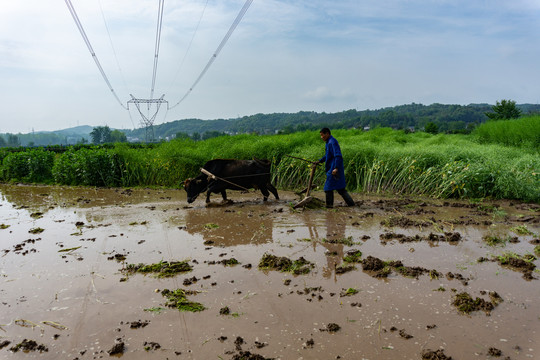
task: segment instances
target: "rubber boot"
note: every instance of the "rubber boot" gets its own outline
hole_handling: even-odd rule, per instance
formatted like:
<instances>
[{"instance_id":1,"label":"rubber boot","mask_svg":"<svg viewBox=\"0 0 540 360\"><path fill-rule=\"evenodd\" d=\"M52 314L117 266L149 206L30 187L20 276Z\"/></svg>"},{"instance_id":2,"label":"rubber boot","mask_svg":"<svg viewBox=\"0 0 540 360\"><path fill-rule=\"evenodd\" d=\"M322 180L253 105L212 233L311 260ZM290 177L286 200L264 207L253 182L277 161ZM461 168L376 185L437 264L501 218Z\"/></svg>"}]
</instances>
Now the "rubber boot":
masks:
<instances>
[{"instance_id":1,"label":"rubber boot","mask_svg":"<svg viewBox=\"0 0 540 360\"><path fill-rule=\"evenodd\" d=\"M333 190L329 190L331 191L325 191L326 197L326 208L333 208L334 199L334 195Z\"/></svg>"},{"instance_id":2,"label":"rubber boot","mask_svg":"<svg viewBox=\"0 0 540 360\"><path fill-rule=\"evenodd\" d=\"M350 195L346 190L342 190L340 193L340 194L343 198L348 206L354 206L356 205L354 201Z\"/></svg>"}]
</instances>

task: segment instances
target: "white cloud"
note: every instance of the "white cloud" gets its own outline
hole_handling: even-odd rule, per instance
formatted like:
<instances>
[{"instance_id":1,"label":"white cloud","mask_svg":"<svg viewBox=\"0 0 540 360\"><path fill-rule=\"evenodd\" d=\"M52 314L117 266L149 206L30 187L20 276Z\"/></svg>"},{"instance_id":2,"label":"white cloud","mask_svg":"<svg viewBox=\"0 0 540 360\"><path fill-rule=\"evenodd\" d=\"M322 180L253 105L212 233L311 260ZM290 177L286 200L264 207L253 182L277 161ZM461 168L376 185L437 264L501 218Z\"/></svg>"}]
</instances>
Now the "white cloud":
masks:
<instances>
[{"instance_id":1,"label":"white cloud","mask_svg":"<svg viewBox=\"0 0 540 360\"><path fill-rule=\"evenodd\" d=\"M402 0L382 2L378 0L308 1L267 0L253 2L244 19L203 79L183 103L158 121L195 117L206 119L235 117L262 112L284 112L306 110L333 112L353 108L363 109L397 105L405 103L452 103L493 102L502 98L511 98L519 103L539 101L540 83L530 80L540 78L540 69L536 63L540 53L540 6L538 1L479 1ZM115 128L132 127L132 120L111 95L84 43L63 1L26 0L5 2L0 13L0 97L6 105L0 132L59 129L79 124L108 125ZM128 101L130 92L139 97L148 97L150 92L158 2L143 0L72 0L90 41L112 85L122 101ZM185 94L202 70L234 20L245 1L167 0L165 7L155 96L165 95L173 105ZM204 8L204 14L197 33L192 37Z\"/></svg>"}]
</instances>

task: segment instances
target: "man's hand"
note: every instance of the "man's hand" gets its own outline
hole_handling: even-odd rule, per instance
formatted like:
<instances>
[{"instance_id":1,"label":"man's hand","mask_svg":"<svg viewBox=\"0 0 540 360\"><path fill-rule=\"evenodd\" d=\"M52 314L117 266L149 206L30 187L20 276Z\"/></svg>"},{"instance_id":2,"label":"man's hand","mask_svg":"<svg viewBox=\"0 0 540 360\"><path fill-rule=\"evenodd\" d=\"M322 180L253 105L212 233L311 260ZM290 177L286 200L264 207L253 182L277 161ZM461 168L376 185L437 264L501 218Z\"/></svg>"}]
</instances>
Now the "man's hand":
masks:
<instances>
[{"instance_id":1,"label":"man's hand","mask_svg":"<svg viewBox=\"0 0 540 360\"><path fill-rule=\"evenodd\" d=\"M332 175L335 176L338 174L338 169L333 169L332 171Z\"/></svg>"}]
</instances>

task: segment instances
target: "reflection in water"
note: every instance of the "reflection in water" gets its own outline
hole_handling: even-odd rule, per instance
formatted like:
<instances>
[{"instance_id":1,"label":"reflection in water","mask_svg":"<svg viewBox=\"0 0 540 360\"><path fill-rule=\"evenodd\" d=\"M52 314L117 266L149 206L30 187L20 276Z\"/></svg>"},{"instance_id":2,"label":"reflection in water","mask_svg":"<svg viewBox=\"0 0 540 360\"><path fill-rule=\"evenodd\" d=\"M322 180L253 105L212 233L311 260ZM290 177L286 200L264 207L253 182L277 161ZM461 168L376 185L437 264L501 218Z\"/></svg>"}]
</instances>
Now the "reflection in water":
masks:
<instances>
[{"instance_id":1,"label":"reflection in water","mask_svg":"<svg viewBox=\"0 0 540 360\"><path fill-rule=\"evenodd\" d=\"M333 244L324 240L341 240L345 238L346 230L346 223L342 213L334 211L325 211L325 220L326 234L324 239L320 238L314 218L309 212L305 212L302 214L303 220L309 232L313 247L313 251L316 252L317 244L321 244L326 250L327 265L323 268L322 273L325 278L330 278L334 272L334 280L337 281L335 273L335 268L341 264L344 253L344 244Z\"/></svg>"},{"instance_id":2,"label":"reflection in water","mask_svg":"<svg viewBox=\"0 0 540 360\"><path fill-rule=\"evenodd\" d=\"M150 191L146 189L135 189L135 190L119 188L115 189L84 187L29 185L18 185L0 184L0 192L3 200L12 203L15 208L22 207L34 211L38 210L44 212L50 209L58 207L67 208L73 207L82 208L89 208L97 206L121 206L129 204L136 204L148 202L166 202L178 204L185 202L185 192L177 190L156 190Z\"/></svg>"},{"instance_id":3,"label":"reflection in water","mask_svg":"<svg viewBox=\"0 0 540 360\"><path fill-rule=\"evenodd\" d=\"M341 240L345 238L346 224L343 218L343 215L338 212L331 211L327 211L325 220L326 230L326 240ZM324 242L321 245L327 249L327 266L323 268L323 276L329 279L334 272L334 280L338 281L335 273L335 268L341 264L344 253L343 249L345 245L341 244L335 244Z\"/></svg>"},{"instance_id":4,"label":"reflection in water","mask_svg":"<svg viewBox=\"0 0 540 360\"><path fill-rule=\"evenodd\" d=\"M228 246L245 245L257 245L272 242L273 219L265 213L245 208L238 209L229 208L227 209L211 207L199 209L191 209L187 212L186 219L186 229L189 234L201 234L205 241L211 241L216 245Z\"/></svg>"},{"instance_id":5,"label":"reflection in water","mask_svg":"<svg viewBox=\"0 0 540 360\"><path fill-rule=\"evenodd\" d=\"M53 202L48 192L49 188L40 186L7 185L3 184L0 187L0 192L2 196L2 201L11 203L14 208L23 208L28 209L31 211L38 211L45 213L53 206Z\"/></svg>"}]
</instances>

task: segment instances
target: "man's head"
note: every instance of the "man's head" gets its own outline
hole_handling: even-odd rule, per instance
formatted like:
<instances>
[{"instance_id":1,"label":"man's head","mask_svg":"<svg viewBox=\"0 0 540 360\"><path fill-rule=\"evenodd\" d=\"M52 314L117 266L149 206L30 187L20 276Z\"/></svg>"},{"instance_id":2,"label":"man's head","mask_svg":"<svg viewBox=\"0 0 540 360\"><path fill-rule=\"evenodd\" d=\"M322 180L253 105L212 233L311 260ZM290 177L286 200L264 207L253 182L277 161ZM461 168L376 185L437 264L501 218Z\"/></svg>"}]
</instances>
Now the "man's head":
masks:
<instances>
[{"instance_id":1,"label":"man's head","mask_svg":"<svg viewBox=\"0 0 540 360\"><path fill-rule=\"evenodd\" d=\"M326 142L329 138L331 136L331 132L329 128L325 127L320 130L320 135L322 140Z\"/></svg>"}]
</instances>

